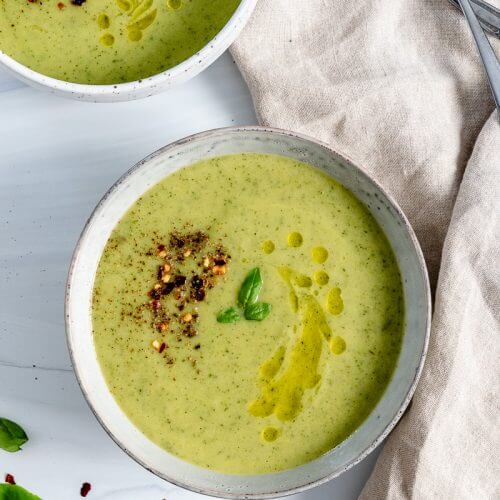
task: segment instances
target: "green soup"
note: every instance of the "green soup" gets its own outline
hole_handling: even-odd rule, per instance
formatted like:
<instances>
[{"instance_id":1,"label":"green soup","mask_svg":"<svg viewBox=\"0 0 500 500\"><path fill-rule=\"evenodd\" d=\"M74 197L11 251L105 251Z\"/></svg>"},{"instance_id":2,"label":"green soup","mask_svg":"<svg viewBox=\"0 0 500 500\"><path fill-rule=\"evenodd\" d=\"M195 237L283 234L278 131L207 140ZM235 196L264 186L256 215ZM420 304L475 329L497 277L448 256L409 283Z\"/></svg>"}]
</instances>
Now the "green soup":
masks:
<instances>
[{"instance_id":1,"label":"green soup","mask_svg":"<svg viewBox=\"0 0 500 500\"><path fill-rule=\"evenodd\" d=\"M213 158L175 172L143 195L115 227L99 263L94 287L93 326L97 355L109 389L127 416L145 435L160 446L187 461L222 472L247 474L273 472L303 464L329 451L353 433L374 408L389 383L400 352L404 320L402 282L396 261L385 235L367 209L352 193L317 169L285 157L251 154Z\"/></svg>"},{"instance_id":2,"label":"green soup","mask_svg":"<svg viewBox=\"0 0 500 500\"><path fill-rule=\"evenodd\" d=\"M0 50L26 66L47 76L71 82L86 84L112 84L133 81L151 76L173 67L192 56L207 44L226 25L241 0L36 0L32 3L18 0L0 0Z\"/></svg>"}]
</instances>

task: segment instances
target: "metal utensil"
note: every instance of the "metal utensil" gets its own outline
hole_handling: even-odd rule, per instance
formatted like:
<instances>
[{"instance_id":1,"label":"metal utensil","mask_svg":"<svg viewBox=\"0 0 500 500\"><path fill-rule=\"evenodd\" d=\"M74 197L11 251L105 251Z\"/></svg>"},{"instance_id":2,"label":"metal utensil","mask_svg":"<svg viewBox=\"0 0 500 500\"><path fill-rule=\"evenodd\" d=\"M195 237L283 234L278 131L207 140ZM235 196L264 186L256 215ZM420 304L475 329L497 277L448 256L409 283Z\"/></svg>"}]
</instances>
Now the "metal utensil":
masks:
<instances>
[{"instance_id":1,"label":"metal utensil","mask_svg":"<svg viewBox=\"0 0 500 500\"><path fill-rule=\"evenodd\" d=\"M480 25L471 5L470 0L458 0L471 30L484 65L486 72L499 114L500 114L500 64L485 34Z\"/></svg>"},{"instance_id":2,"label":"metal utensil","mask_svg":"<svg viewBox=\"0 0 500 500\"><path fill-rule=\"evenodd\" d=\"M482 0L471 0L471 6L479 21L484 30L490 34L500 38L500 10ZM458 0L449 0L453 5L459 9L461 8Z\"/></svg>"}]
</instances>

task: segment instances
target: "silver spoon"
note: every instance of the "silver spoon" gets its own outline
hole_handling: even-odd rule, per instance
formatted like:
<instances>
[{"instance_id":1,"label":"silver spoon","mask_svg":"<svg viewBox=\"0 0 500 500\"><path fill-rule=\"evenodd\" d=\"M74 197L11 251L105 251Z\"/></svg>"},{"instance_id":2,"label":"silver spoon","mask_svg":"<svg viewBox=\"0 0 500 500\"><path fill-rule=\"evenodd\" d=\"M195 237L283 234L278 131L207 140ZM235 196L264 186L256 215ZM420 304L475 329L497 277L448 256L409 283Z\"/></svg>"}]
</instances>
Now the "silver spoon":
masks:
<instances>
[{"instance_id":1,"label":"silver spoon","mask_svg":"<svg viewBox=\"0 0 500 500\"><path fill-rule=\"evenodd\" d=\"M472 8L484 30L488 33L497 37L500 38L500 9L498 9L492 5L482 0L471 0ZM461 8L458 0L449 0L455 7L461 10Z\"/></svg>"},{"instance_id":2,"label":"silver spoon","mask_svg":"<svg viewBox=\"0 0 500 500\"><path fill-rule=\"evenodd\" d=\"M471 5L470 0L458 0L471 30L486 71L487 75L494 98L499 115L500 117L500 64L485 34L480 25Z\"/></svg>"}]
</instances>

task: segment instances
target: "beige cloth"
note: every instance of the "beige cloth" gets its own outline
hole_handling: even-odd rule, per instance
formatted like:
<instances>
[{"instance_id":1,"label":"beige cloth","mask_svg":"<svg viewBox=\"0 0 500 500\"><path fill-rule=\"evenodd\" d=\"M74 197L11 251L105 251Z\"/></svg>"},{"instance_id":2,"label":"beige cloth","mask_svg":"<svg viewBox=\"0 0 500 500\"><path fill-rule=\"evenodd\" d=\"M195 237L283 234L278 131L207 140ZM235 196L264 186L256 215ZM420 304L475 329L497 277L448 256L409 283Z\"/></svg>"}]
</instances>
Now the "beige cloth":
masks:
<instances>
[{"instance_id":1,"label":"beige cloth","mask_svg":"<svg viewBox=\"0 0 500 500\"><path fill-rule=\"evenodd\" d=\"M250 88L261 124L295 130L325 141L374 175L396 198L413 225L425 253L433 285L437 279L445 235L446 239L437 289L429 356L411 408L387 442L374 471L361 496L364 500L391 499L500 499L500 408L498 402L500 383L500 302L500 128L496 113L485 123L495 107L471 37L459 12L444 0L306 0L261 0L250 23L231 50Z\"/></svg>"}]
</instances>

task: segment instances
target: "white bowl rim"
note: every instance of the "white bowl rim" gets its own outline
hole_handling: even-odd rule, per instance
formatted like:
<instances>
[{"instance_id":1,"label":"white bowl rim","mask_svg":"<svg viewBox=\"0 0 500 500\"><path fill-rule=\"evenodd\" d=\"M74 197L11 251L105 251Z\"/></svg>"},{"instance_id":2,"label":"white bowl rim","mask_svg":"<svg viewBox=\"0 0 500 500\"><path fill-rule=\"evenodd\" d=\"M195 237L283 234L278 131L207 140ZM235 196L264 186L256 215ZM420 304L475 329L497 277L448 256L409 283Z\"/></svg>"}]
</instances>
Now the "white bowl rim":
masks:
<instances>
[{"instance_id":1,"label":"white bowl rim","mask_svg":"<svg viewBox=\"0 0 500 500\"><path fill-rule=\"evenodd\" d=\"M71 360L79 386L93 414L109 436L125 453L147 470L170 483L193 492L219 498L238 499L269 499L298 494L326 483L350 469L367 457L372 451L376 449L395 427L406 410L413 396L425 363L429 342L431 326L432 304L430 285L426 264L420 245L411 225L395 200L366 170L355 165L347 156L338 153L327 144L304 134L278 128L257 126L235 126L206 130L175 141L153 152L137 163L121 176L106 192L90 215L81 233L72 256L66 285L65 304L65 314L66 338ZM384 429L365 450L343 467L319 479L284 491L265 493L250 493L242 494L201 489L182 481L175 479L147 464L134 455L109 429L94 409L90 396L82 384L78 368L75 362L70 336L69 306L71 299L71 281L82 243L93 219L97 216L107 199L124 180L158 156L186 143L223 134L240 132L258 132L274 135L288 136L313 143L325 149L329 154L339 157L348 165L375 185L386 198L402 221L414 247L419 264L426 300L425 337L422 351L420 355L419 364L405 398L398 410Z\"/></svg>"},{"instance_id":2,"label":"white bowl rim","mask_svg":"<svg viewBox=\"0 0 500 500\"><path fill-rule=\"evenodd\" d=\"M258 0L241 0L237 8L221 30L197 52L177 65L149 77L128 82L102 85L96 84L85 84L70 82L54 78L34 70L12 58L0 49L0 68L2 65L16 75L35 85L66 94L85 95L87 99L98 98L108 95L118 95L122 94L139 95L150 91L149 95L156 93L153 89L156 87L160 89L170 81L174 82L184 74L190 73L194 76L205 67L199 63L205 59L210 59L211 54L220 52L217 57L233 43L249 19L256 5Z\"/></svg>"}]
</instances>

